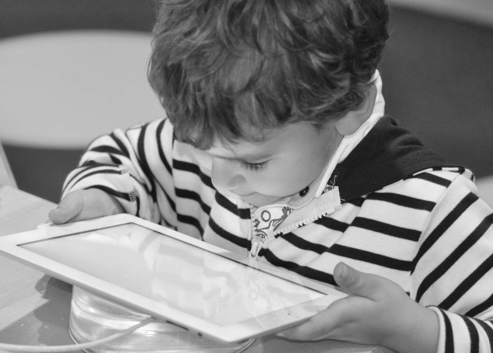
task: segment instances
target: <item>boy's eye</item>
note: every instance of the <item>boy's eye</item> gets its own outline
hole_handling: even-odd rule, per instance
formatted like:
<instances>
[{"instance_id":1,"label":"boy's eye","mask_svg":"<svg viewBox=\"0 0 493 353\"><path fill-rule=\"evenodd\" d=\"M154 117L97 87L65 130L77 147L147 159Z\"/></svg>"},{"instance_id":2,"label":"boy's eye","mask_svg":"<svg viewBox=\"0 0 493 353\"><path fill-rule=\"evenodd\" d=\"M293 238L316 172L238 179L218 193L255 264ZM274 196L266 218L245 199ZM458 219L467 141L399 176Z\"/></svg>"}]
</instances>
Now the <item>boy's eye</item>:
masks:
<instances>
[{"instance_id":1,"label":"boy's eye","mask_svg":"<svg viewBox=\"0 0 493 353\"><path fill-rule=\"evenodd\" d=\"M241 161L240 163L242 167L246 169L246 170L258 172L264 169L267 163L267 162L256 163L252 163Z\"/></svg>"}]
</instances>

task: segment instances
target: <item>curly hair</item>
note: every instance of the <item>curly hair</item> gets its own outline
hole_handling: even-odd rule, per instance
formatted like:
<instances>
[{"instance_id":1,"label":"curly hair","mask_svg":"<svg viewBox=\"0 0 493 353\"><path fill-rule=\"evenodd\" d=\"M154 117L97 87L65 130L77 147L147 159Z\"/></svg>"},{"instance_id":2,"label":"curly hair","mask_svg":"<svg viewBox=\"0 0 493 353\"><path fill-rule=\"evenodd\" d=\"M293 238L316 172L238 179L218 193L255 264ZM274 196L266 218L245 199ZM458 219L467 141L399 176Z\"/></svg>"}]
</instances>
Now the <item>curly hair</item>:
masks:
<instances>
[{"instance_id":1,"label":"curly hair","mask_svg":"<svg viewBox=\"0 0 493 353\"><path fill-rule=\"evenodd\" d=\"M215 140L234 142L244 139L251 141L262 141L264 129L276 128L289 123L306 122L319 126L330 119L337 119L361 104L378 64L387 38L388 8L384 0L163 0L154 30L153 49L149 65L148 78L174 127L177 138L203 149L208 149Z\"/></svg>"}]
</instances>

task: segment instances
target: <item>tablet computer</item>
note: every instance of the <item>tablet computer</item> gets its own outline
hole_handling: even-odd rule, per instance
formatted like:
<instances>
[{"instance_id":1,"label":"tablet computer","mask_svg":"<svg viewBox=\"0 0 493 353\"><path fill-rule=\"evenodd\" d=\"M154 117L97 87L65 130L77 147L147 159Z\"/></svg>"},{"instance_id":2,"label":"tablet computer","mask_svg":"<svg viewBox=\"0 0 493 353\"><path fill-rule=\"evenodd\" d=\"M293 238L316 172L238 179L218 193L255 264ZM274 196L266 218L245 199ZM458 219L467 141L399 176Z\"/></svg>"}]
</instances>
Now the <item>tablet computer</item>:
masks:
<instances>
[{"instance_id":1,"label":"tablet computer","mask_svg":"<svg viewBox=\"0 0 493 353\"><path fill-rule=\"evenodd\" d=\"M58 226L43 226L31 231L0 237L0 251L16 259L21 260L52 276L93 292L130 308L179 325L204 336L226 342L236 342L278 331L300 323L327 307L330 303L347 295L331 287L304 279L297 275L257 261L250 263L247 259L220 248L134 216L126 214L112 216Z\"/></svg>"}]
</instances>

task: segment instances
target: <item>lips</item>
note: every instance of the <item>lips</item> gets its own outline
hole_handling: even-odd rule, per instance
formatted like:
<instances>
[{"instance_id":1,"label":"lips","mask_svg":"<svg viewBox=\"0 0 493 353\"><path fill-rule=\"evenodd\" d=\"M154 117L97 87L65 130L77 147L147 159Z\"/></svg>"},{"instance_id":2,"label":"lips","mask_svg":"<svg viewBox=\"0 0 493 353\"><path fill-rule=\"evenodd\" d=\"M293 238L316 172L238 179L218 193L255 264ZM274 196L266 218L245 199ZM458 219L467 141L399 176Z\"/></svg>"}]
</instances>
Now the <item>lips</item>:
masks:
<instances>
[{"instance_id":1,"label":"lips","mask_svg":"<svg viewBox=\"0 0 493 353\"><path fill-rule=\"evenodd\" d=\"M255 194L254 192L250 193L245 193L241 194L243 193L232 192L236 195L243 198L246 197L247 197L251 196Z\"/></svg>"}]
</instances>

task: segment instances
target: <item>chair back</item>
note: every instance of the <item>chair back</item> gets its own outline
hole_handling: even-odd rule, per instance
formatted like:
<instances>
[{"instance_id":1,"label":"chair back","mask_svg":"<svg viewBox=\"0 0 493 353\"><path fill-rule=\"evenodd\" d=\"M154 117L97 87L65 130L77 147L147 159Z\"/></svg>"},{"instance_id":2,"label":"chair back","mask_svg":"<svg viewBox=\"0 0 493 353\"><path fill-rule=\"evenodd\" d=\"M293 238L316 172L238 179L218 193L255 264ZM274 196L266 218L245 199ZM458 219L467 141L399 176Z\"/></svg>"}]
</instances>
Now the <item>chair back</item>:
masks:
<instances>
[{"instance_id":1,"label":"chair back","mask_svg":"<svg viewBox=\"0 0 493 353\"><path fill-rule=\"evenodd\" d=\"M16 182L6 155L2 145L0 141L0 186L3 185L7 185L18 188L17 187Z\"/></svg>"},{"instance_id":2,"label":"chair back","mask_svg":"<svg viewBox=\"0 0 493 353\"><path fill-rule=\"evenodd\" d=\"M478 188L479 196L488 204L493 208L493 175L489 176L485 177L479 178L476 180L476 184Z\"/></svg>"}]
</instances>

